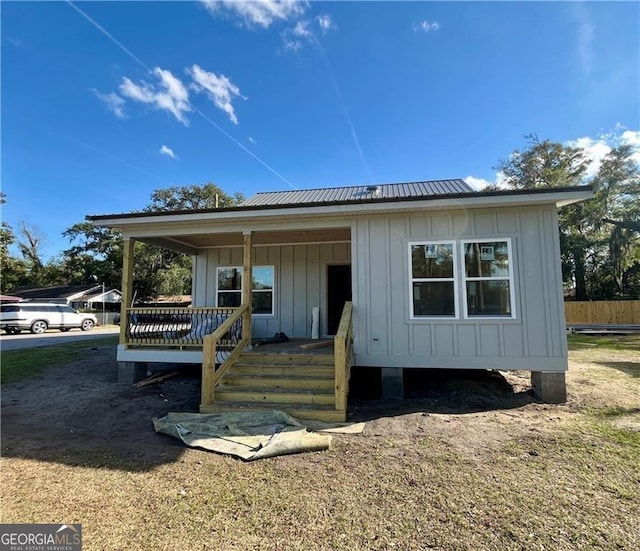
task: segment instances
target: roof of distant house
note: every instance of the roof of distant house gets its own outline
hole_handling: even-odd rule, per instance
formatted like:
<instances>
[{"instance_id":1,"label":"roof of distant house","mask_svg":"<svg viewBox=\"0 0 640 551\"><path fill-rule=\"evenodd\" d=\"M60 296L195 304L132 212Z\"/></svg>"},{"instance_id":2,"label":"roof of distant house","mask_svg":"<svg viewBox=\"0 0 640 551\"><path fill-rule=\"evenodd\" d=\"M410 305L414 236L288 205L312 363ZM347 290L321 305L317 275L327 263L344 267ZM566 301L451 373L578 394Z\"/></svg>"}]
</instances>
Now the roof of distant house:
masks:
<instances>
[{"instance_id":1,"label":"roof of distant house","mask_svg":"<svg viewBox=\"0 0 640 551\"><path fill-rule=\"evenodd\" d=\"M101 288L101 285L70 285L39 287L23 287L17 288L11 291L12 295L24 299L36 300L47 299L66 299L73 296L86 293Z\"/></svg>"}]
</instances>

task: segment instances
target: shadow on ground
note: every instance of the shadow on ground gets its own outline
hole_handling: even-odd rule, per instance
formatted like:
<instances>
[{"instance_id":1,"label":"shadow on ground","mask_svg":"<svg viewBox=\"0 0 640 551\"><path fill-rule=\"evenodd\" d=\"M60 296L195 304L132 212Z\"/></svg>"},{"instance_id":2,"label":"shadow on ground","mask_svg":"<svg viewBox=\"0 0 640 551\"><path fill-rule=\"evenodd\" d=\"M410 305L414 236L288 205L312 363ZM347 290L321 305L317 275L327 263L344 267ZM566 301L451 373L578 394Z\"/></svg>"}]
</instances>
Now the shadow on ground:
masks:
<instances>
[{"instance_id":1,"label":"shadow on ground","mask_svg":"<svg viewBox=\"0 0 640 551\"><path fill-rule=\"evenodd\" d=\"M380 370L368 368L354 368L351 380L349 400L349 420L364 421L384 417L420 412L450 414L460 414L516 408L533 403L541 403L530 390L524 391L516 391L500 372L479 370L411 369L404 369L404 399L390 398L382 398Z\"/></svg>"},{"instance_id":2,"label":"shadow on ground","mask_svg":"<svg viewBox=\"0 0 640 551\"><path fill-rule=\"evenodd\" d=\"M65 365L51 366L36 377L19 382L2 385L2 457L7 458L13 457L72 465L133 471L146 471L160 465L176 461L184 452L185 448L179 441L154 432L151 418L164 415L170 411L198 411L200 395L200 373L198 367L184 366L182 375L163 383L143 388L117 382L117 365L115 359L115 345L90 347L83 351L83 359Z\"/></svg>"},{"instance_id":3,"label":"shadow on ground","mask_svg":"<svg viewBox=\"0 0 640 551\"><path fill-rule=\"evenodd\" d=\"M634 362L593 362L597 365L607 368L615 369L620 371L634 378L640 377L640 363Z\"/></svg>"},{"instance_id":4,"label":"shadow on ground","mask_svg":"<svg viewBox=\"0 0 640 551\"><path fill-rule=\"evenodd\" d=\"M118 383L114 345L102 345L84 349L82 360L49 368L35 378L4 385L2 389L2 455L6 458L19 458L77 466L123 470L135 472L148 470L178 460L186 448L177 440L154 432L151 418L165 415L170 411L198 412L200 397L200 366L184 366L182 375L159 384L143 388ZM514 408L537 401L530 392L516 392L500 373L485 371L405 370L405 399L381 399L380 370L354 368L349 401L349 421L370 420L415 412L464 413ZM163 366L169 371L175 367Z\"/></svg>"}]
</instances>

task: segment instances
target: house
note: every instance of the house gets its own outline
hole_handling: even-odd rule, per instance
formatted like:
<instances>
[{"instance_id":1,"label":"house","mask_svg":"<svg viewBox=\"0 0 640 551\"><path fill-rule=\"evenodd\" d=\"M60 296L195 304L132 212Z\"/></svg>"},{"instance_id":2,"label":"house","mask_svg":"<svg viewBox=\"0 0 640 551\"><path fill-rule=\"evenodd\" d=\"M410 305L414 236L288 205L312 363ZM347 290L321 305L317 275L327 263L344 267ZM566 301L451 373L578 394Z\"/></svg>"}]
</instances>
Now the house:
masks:
<instances>
[{"instance_id":1,"label":"house","mask_svg":"<svg viewBox=\"0 0 640 551\"><path fill-rule=\"evenodd\" d=\"M118 311L122 299L122 295L120 291L115 289L107 290L101 287L97 290L92 290L75 299L72 305L77 308L84 308L92 310L104 308L103 306L110 311Z\"/></svg>"},{"instance_id":2,"label":"house","mask_svg":"<svg viewBox=\"0 0 640 551\"><path fill-rule=\"evenodd\" d=\"M593 194L589 187L477 192L460 179L393 184L260 193L236 207L211 210L87 216L96 225L121 228L124 239L123 295L121 337L117 355L121 380L141 377L147 362L203 363L202 412L215 411L225 404L249 407L248 402L293 404L303 394L309 409L334 408L334 418L344 418L350 365L381 368L383 389L388 396L402 393L403 368L531 370L533 388L544 401L564 402L567 358L557 211L558 207L588 199ZM136 240L184 252L193 256L192 308L143 310L130 308L133 253ZM306 357L263 353L263 367L255 366L259 349L251 349L252 341L284 332L290 338L308 339L317 332L321 338L334 337L334 350L318 349L318 355ZM326 383L310 376L330 373L333 399L314 389ZM274 389L298 384L302 387L273 399ZM276 380L288 373L307 383ZM264 378L271 391L257 387ZM248 286L244 273L252 273L252 284Z\"/></svg>"},{"instance_id":3,"label":"house","mask_svg":"<svg viewBox=\"0 0 640 551\"><path fill-rule=\"evenodd\" d=\"M48 302L71 305L74 308L94 308L97 304L101 305L103 301L106 303L120 303L121 299L121 293L116 290L105 291L104 286L92 284L93 285L64 285L40 287L23 287L17 288L12 291L13 295L23 301L42 302Z\"/></svg>"}]
</instances>

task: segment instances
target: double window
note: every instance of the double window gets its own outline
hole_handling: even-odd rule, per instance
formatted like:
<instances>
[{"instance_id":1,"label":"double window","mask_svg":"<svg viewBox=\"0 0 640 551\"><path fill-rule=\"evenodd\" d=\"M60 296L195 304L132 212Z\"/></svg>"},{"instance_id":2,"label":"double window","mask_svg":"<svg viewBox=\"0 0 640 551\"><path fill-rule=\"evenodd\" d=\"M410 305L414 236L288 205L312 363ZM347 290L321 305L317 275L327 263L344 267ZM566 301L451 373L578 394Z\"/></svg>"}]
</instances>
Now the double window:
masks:
<instances>
[{"instance_id":1,"label":"double window","mask_svg":"<svg viewBox=\"0 0 640 551\"><path fill-rule=\"evenodd\" d=\"M274 266L254 266L252 270L252 314L274 315ZM217 307L239 307L242 301L243 267L217 267L217 276L216 303Z\"/></svg>"},{"instance_id":2,"label":"double window","mask_svg":"<svg viewBox=\"0 0 640 551\"><path fill-rule=\"evenodd\" d=\"M410 282L411 295L410 300L411 318L445 317L459 318L459 292L463 295L462 304L465 318L484 317L514 318L513 276L511 242L509 238L488 240L474 240L413 242L409 244ZM458 258L458 247L462 251Z\"/></svg>"}]
</instances>

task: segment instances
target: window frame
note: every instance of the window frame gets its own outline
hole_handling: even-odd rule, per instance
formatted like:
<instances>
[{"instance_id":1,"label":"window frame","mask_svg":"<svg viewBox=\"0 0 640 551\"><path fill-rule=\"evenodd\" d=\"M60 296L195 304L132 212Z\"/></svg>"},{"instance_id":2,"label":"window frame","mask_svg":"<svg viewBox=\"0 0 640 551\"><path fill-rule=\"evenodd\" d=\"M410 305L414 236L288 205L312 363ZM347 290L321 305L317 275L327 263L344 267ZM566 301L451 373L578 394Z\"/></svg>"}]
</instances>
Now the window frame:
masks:
<instances>
[{"instance_id":1,"label":"window frame","mask_svg":"<svg viewBox=\"0 0 640 551\"><path fill-rule=\"evenodd\" d=\"M223 308L225 307L218 306L220 293L240 293L240 305L242 302L242 294L245 284L244 271L243 266L216 266L216 295L215 302L217 308ZM239 290L219 290L219 274L220 270L229 270L234 269L239 271L241 279L241 286ZM276 289L276 270L275 265L254 265L251 270L258 268L270 268L273 273L273 284L271 290L252 290L252 294L259 293L264 293L271 292L272 296L270 313L255 313L251 312L252 317L276 317Z\"/></svg>"},{"instance_id":2,"label":"window frame","mask_svg":"<svg viewBox=\"0 0 640 551\"><path fill-rule=\"evenodd\" d=\"M410 320L455 320L460 319L459 280L459 271L457 247L457 240L412 240L407 242L408 266L408 276L409 316ZM416 315L414 311L414 282L450 282L453 284L454 298L454 315ZM413 267L412 246L416 246L437 245L452 245L452 278L413 278Z\"/></svg>"},{"instance_id":3,"label":"window frame","mask_svg":"<svg viewBox=\"0 0 640 551\"><path fill-rule=\"evenodd\" d=\"M462 288L463 297L463 315L465 320L480 320L484 319L499 320L510 320L517 319L516 313L515 292L515 280L514 275L515 259L513 255L512 237L491 236L491 237L480 238L460 239L460 261L461 275L460 279ZM508 270L508 276L493 276L469 277L466 275L465 252L467 244L478 243L494 243L497 242L507 242ZM509 285L509 298L511 311L510 315L494 314L470 315L468 311L467 282L474 282L495 281L508 281Z\"/></svg>"}]
</instances>

